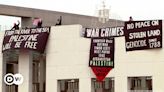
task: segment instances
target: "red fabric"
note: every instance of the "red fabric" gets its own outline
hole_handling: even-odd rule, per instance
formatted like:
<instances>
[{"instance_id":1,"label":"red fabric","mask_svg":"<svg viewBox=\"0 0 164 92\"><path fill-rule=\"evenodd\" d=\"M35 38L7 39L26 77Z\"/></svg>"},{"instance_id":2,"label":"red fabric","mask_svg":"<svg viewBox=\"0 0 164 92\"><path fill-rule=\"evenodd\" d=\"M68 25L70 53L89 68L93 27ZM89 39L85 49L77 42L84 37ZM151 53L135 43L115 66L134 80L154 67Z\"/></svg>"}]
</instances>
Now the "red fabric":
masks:
<instances>
[{"instance_id":1,"label":"red fabric","mask_svg":"<svg viewBox=\"0 0 164 92\"><path fill-rule=\"evenodd\" d=\"M97 80L99 81L103 81L107 74L109 73L112 68L110 67L91 67L92 70L96 76Z\"/></svg>"}]
</instances>

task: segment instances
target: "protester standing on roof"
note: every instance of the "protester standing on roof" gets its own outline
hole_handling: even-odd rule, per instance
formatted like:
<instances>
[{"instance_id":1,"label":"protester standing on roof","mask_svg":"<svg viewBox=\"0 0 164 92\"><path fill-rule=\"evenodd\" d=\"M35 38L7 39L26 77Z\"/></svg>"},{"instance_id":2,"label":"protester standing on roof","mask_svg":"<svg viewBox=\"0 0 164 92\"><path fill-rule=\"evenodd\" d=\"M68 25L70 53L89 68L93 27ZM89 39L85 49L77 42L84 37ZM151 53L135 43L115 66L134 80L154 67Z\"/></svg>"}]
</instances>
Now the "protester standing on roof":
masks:
<instances>
[{"instance_id":1,"label":"protester standing on roof","mask_svg":"<svg viewBox=\"0 0 164 92\"><path fill-rule=\"evenodd\" d=\"M14 23L14 25L11 30L19 30L20 21L18 19L18 24Z\"/></svg>"},{"instance_id":2,"label":"protester standing on roof","mask_svg":"<svg viewBox=\"0 0 164 92\"><path fill-rule=\"evenodd\" d=\"M41 18L36 17L35 19L34 17L33 24L34 29L35 28L42 27L42 22Z\"/></svg>"},{"instance_id":3,"label":"protester standing on roof","mask_svg":"<svg viewBox=\"0 0 164 92\"><path fill-rule=\"evenodd\" d=\"M58 25L62 25L62 17L61 15L59 19L58 18L56 25L55 23L56 27Z\"/></svg>"},{"instance_id":4,"label":"protester standing on roof","mask_svg":"<svg viewBox=\"0 0 164 92\"><path fill-rule=\"evenodd\" d=\"M39 18L38 25L37 27L40 28L42 27L42 20L40 19Z\"/></svg>"},{"instance_id":5,"label":"protester standing on roof","mask_svg":"<svg viewBox=\"0 0 164 92\"><path fill-rule=\"evenodd\" d=\"M129 21L133 21L133 19L131 15L129 18Z\"/></svg>"}]
</instances>

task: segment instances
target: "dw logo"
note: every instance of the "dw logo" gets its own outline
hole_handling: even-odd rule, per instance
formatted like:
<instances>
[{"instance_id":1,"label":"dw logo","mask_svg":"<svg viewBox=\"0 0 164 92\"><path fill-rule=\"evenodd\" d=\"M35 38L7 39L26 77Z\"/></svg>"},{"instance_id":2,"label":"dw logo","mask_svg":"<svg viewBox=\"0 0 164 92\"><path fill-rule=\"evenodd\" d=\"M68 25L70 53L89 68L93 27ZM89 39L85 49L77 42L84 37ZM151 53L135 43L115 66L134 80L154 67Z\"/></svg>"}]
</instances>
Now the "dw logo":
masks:
<instances>
[{"instance_id":1,"label":"dw logo","mask_svg":"<svg viewBox=\"0 0 164 92\"><path fill-rule=\"evenodd\" d=\"M21 74L17 74L19 73L12 75L14 74L9 73L5 75L4 78L4 82L8 85L13 85L11 84L19 85L23 83L23 76Z\"/></svg>"}]
</instances>

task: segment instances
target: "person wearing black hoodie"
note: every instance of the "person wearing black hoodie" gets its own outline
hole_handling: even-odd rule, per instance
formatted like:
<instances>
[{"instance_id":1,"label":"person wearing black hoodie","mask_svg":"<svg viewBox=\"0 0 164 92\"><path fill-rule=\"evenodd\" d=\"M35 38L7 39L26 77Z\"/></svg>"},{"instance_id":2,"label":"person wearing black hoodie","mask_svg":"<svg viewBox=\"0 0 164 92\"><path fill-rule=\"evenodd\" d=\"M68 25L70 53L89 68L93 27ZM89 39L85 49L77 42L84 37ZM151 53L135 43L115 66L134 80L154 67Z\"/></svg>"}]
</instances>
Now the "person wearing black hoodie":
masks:
<instances>
[{"instance_id":1,"label":"person wearing black hoodie","mask_svg":"<svg viewBox=\"0 0 164 92\"><path fill-rule=\"evenodd\" d=\"M62 16L59 16L61 17L57 20L58 22L56 23L56 27L58 25L62 25Z\"/></svg>"},{"instance_id":2,"label":"person wearing black hoodie","mask_svg":"<svg viewBox=\"0 0 164 92\"><path fill-rule=\"evenodd\" d=\"M18 24L14 23L14 25L11 30L19 30L19 27L20 23L18 19Z\"/></svg>"}]
</instances>

